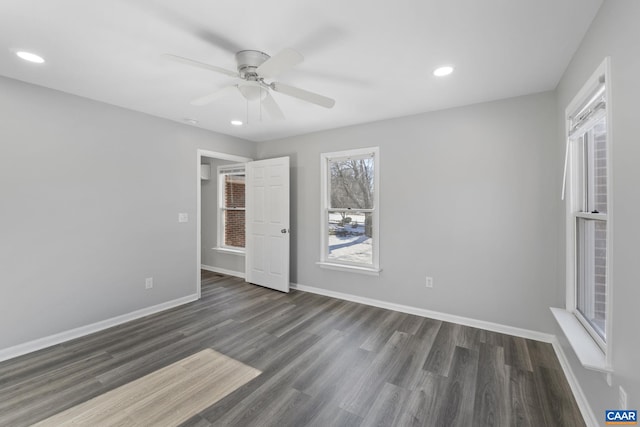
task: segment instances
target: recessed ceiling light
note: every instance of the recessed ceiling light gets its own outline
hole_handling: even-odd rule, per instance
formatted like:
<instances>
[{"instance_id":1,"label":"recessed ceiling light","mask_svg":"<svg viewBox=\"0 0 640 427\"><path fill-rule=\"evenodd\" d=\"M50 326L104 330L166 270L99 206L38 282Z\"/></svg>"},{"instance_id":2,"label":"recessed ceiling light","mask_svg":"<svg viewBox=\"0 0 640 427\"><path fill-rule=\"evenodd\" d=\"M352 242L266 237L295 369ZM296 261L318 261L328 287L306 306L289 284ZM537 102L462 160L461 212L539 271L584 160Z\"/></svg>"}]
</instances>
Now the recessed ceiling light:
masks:
<instances>
[{"instance_id":1,"label":"recessed ceiling light","mask_svg":"<svg viewBox=\"0 0 640 427\"><path fill-rule=\"evenodd\" d=\"M239 120L231 120L231 122L230 123L235 126L239 126L243 125L243 122Z\"/></svg>"},{"instance_id":2,"label":"recessed ceiling light","mask_svg":"<svg viewBox=\"0 0 640 427\"><path fill-rule=\"evenodd\" d=\"M46 61L42 57L33 53L28 52L24 51L17 51L16 54L19 57L24 60L35 63L43 63Z\"/></svg>"},{"instance_id":3,"label":"recessed ceiling light","mask_svg":"<svg viewBox=\"0 0 640 427\"><path fill-rule=\"evenodd\" d=\"M198 120L191 118L184 118L183 120L187 123L193 125L194 125L198 124Z\"/></svg>"},{"instance_id":4,"label":"recessed ceiling light","mask_svg":"<svg viewBox=\"0 0 640 427\"><path fill-rule=\"evenodd\" d=\"M452 73L454 69L452 66L443 66L438 68L433 71L433 75L439 77L446 76Z\"/></svg>"}]
</instances>

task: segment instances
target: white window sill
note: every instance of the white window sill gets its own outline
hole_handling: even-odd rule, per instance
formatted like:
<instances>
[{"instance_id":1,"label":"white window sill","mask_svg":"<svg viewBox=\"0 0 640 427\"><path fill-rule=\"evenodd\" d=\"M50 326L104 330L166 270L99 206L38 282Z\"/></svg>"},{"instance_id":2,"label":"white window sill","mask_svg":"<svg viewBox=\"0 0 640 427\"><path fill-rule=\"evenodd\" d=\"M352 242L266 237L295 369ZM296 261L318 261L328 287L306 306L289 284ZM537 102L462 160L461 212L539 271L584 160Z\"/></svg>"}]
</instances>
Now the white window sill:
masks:
<instances>
[{"instance_id":1,"label":"white window sill","mask_svg":"<svg viewBox=\"0 0 640 427\"><path fill-rule=\"evenodd\" d=\"M215 247L211 249L221 253L223 253L237 255L241 256L245 256L245 250L227 248L221 247Z\"/></svg>"},{"instance_id":2,"label":"white window sill","mask_svg":"<svg viewBox=\"0 0 640 427\"><path fill-rule=\"evenodd\" d=\"M378 268L366 267L353 266L349 265L339 264L324 262L317 262L316 264L320 266L321 268L342 271L364 274L369 275L379 276L379 274L382 270Z\"/></svg>"},{"instance_id":3,"label":"white window sill","mask_svg":"<svg viewBox=\"0 0 640 427\"><path fill-rule=\"evenodd\" d=\"M607 363L605 354L574 315L574 314L564 309L550 307L551 311L582 365L587 369L593 370L606 373L611 373L612 369Z\"/></svg>"}]
</instances>

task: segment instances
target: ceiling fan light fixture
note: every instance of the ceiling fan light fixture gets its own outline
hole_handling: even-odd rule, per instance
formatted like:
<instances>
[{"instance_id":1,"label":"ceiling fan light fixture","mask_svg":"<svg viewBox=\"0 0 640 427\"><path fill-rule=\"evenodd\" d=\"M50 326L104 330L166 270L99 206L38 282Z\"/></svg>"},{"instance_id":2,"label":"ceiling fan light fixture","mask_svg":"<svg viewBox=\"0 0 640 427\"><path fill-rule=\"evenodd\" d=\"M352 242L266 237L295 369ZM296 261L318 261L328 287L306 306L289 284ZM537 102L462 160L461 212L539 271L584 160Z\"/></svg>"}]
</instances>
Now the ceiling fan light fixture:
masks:
<instances>
[{"instance_id":1,"label":"ceiling fan light fixture","mask_svg":"<svg viewBox=\"0 0 640 427\"><path fill-rule=\"evenodd\" d=\"M44 58L36 54L30 52L24 51L19 51L15 52L18 57L26 61L40 64L45 62Z\"/></svg>"},{"instance_id":2,"label":"ceiling fan light fixture","mask_svg":"<svg viewBox=\"0 0 640 427\"><path fill-rule=\"evenodd\" d=\"M454 71L454 67L450 66L443 66L438 68L433 71L433 75L437 77L441 77L449 75Z\"/></svg>"},{"instance_id":3,"label":"ceiling fan light fixture","mask_svg":"<svg viewBox=\"0 0 640 427\"><path fill-rule=\"evenodd\" d=\"M244 123L240 120L232 120L230 121L231 125L236 126L242 126L243 124Z\"/></svg>"},{"instance_id":4,"label":"ceiling fan light fixture","mask_svg":"<svg viewBox=\"0 0 640 427\"><path fill-rule=\"evenodd\" d=\"M266 91L256 82L248 81L238 85L238 89L241 93L243 97L249 101L253 101L257 100L262 99L266 96Z\"/></svg>"}]
</instances>

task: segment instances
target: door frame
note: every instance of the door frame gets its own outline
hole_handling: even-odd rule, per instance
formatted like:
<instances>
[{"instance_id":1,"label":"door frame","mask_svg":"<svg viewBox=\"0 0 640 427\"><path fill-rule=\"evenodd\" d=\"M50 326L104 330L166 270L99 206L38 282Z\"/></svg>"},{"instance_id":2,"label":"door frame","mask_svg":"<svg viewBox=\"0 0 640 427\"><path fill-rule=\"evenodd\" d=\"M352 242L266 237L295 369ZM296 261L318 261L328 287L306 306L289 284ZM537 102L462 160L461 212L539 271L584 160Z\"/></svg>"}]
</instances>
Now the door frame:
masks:
<instances>
[{"instance_id":1,"label":"door frame","mask_svg":"<svg viewBox=\"0 0 640 427\"><path fill-rule=\"evenodd\" d=\"M202 246L201 211L202 205L201 194L201 190L200 165L203 157L232 161L239 163L245 163L255 160L252 158L202 149L197 149L196 178L197 199L196 220L197 225L196 240L196 291L198 301L201 297L201 274L202 254L201 252Z\"/></svg>"}]
</instances>

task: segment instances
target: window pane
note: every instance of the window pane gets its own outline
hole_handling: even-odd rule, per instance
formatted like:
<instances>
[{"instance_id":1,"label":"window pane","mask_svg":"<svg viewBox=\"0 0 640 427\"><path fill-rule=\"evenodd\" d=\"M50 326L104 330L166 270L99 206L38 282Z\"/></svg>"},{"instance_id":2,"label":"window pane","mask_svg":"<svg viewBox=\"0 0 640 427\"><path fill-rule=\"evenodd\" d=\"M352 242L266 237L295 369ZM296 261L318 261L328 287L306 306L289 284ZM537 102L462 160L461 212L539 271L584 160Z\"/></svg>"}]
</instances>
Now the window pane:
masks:
<instances>
[{"instance_id":1,"label":"window pane","mask_svg":"<svg viewBox=\"0 0 640 427\"><path fill-rule=\"evenodd\" d=\"M328 260L350 263L371 265L373 263L372 236L372 212L343 212L329 211L328 216Z\"/></svg>"},{"instance_id":2,"label":"window pane","mask_svg":"<svg viewBox=\"0 0 640 427\"><path fill-rule=\"evenodd\" d=\"M224 175L224 189L225 193L224 202L224 207L229 208L245 208L245 175Z\"/></svg>"},{"instance_id":3,"label":"window pane","mask_svg":"<svg viewBox=\"0 0 640 427\"><path fill-rule=\"evenodd\" d=\"M577 288L576 293L578 310L591 325L601 338L606 341L606 291L607 287L606 280L606 221L577 218Z\"/></svg>"},{"instance_id":4,"label":"window pane","mask_svg":"<svg viewBox=\"0 0 640 427\"><path fill-rule=\"evenodd\" d=\"M330 188L330 207L335 208L372 209L374 205L374 159L371 157L361 159L353 159L329 160Z\"/></svg>"},{"instance_id":5,"label":"window pane","mask_svg":"<svg viewBox=\"0 0 640 427\"><path fill-rule=\"evenodd\" d=\"M224 210L224 216L225 224L224 231L224 245L245 248L245 210Z\"/></svg>"},{"instance_id":6,"label":"window pane","mask_svg":"<svg viewBox=\"0 0 640 427\"><path fill-rule=\"evenodd\" d=\"M606 136L606 123L603 117L594 127L590 133L591 139L591 150L593 158L593 180L589 182L591 187L589 193L590 204L589 209L591 211L596 210L601 213L607 213L607 160L606 155L607 151Z\"/></svg>"},{"instance_id":7,"label":"window pane","mask_svg":"<svg viewBox=\"0 0 640 427\"><path fill-rule=\"evenodd\" d=\"M222 201L223 205L222 209L224 234L223 232L223 245L240 248L245 248L245 174L222 174L221 178L224 184Z\"/></svg>"}]
</instances>

